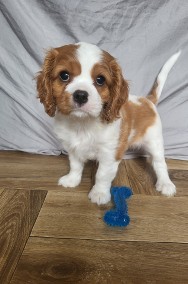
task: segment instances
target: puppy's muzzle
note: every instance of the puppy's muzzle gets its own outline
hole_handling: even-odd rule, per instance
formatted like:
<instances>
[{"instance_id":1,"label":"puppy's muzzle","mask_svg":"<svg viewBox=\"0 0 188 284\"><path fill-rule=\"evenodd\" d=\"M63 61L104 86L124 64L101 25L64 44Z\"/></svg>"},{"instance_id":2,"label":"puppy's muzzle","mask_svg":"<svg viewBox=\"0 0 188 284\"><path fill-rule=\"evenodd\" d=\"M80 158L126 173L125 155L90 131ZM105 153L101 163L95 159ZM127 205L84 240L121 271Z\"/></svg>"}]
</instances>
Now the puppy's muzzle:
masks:
<instances>
[{"instance_id":1,"label":"puppy's muzzle","mask_svg":"<svg viewBox=\"0 0 188 284\"><path fill-rule=\"evenodd\" d=\"M78 90L73 93L73 98L74 102L78 104L80 106L84 104L88 101L88 93L86 91L80 90Z\"/></svg>"}]
</instances>

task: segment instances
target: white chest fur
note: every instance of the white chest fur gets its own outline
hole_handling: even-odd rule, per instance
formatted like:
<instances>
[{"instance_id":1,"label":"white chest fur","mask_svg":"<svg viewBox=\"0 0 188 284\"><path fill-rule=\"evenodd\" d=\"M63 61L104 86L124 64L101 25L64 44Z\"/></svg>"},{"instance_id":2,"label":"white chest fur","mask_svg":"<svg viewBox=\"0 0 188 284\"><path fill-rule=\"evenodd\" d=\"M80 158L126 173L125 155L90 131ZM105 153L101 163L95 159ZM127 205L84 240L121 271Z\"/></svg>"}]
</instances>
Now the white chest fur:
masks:
<instances>
[{"instance_id":1,"label":"white chest fur","mask_svg":"<svg viewBox=\"0 0 188 284\"><path fill-rule=\"evenodd\" d=\"M73 118L61 115L62 114L57 114L55 118L54 130L59 139L62 141L63 148L69 153L71 152L75 154L80 160L84 161L90 159L97 159L95 160L105 159L105 156L109 158L110 155L114 159L116 150L118 145L120 128L120 119L110 124L102 123L96 119L83 119Z\"/></svg>"}]
</instances>

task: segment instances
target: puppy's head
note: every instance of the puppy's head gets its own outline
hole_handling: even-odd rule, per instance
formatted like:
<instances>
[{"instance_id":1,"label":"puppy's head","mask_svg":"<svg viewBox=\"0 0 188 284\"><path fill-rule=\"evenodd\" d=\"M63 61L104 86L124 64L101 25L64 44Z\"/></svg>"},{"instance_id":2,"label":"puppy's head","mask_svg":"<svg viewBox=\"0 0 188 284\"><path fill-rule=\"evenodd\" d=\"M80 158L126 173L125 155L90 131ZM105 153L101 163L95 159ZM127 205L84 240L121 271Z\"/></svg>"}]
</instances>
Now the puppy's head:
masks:
<instances>
[{"instance_id":1,"label":"puppy's head","mask_svg":"<svg viewBox=\"0 0 188 284\"><path fill-rule=\"evenodd\" d=\"M46 112L51 116L55 115L56 110L62 113L62 114L74 116L78 118L91 117L101 117L102 121L111 122L118 117L121 106L126 102L128 95L128 84L123 78L121 69L114 58L108 53L99 49L97 46L85 43L79 43L74 45L68 45L50 50L47 54L41 71L37 77L37 89L40 100L44 105Z\"/></svg>"}]
</instances>

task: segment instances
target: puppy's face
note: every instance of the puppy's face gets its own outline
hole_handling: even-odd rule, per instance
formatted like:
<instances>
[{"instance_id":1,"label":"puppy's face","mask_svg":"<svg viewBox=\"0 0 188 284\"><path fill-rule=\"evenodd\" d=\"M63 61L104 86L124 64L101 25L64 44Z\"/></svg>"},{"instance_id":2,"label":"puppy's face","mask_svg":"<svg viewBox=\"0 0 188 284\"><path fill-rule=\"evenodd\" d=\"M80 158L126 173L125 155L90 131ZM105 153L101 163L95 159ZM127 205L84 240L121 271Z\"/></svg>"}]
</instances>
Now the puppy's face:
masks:
<instances>
[{"instance_id":1,"label":"puppy's face","mask_svg":"<svg viewBox=\"0 0 188 284\"><path fill-rule=\"evenodd\" d=\"M46 112L51 116L55 115L56 110L63 114L73 116L78 118L93 117L100 117L104 121L111 122L119 116L119 111L122 105L126 102L128 95L128 84L124 79L120 68L116 61L111 55L104 51L100 50L97 46L85 43L79 43L74 45L67 45L59 48L53 49L48 52L44 62L42 71L39 74L37 78L37 89L40 100L44 105Z\"/></svg>"}]
</instances>

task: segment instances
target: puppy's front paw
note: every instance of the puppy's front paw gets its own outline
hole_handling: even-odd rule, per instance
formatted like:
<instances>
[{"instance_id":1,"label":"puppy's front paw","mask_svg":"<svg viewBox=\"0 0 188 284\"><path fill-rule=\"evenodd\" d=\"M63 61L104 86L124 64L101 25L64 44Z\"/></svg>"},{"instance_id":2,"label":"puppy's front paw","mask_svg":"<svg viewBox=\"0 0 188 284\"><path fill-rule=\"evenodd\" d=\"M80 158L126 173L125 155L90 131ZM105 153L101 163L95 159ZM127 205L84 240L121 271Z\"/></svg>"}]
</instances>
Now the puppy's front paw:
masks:
<instances>
[{"instance_id":1,"label":"puppy's front paw","mask_svg":"<svg viewBox=\"0 0 188 284\"><path fill-rule=\"evenodd\" d=\"M98 189L94 186L91 190L88 196L92 203L98 203L96 204L100 205L108 203L111 199L111 195L109 191L101 190Z\"/></svg>"},{"instance_id":2,"label":"puppy's front paw","mask_svg":"<svg viewBox=\"0 0 188 284\"><path fill-rule=\"evenodd\" d=\"M170 197L170 196L174 196L176 193L176 188L174 184L169 180L168 182L157 182L156 186L156 190L160 192L164 195Z\"/></svg>"},{"instance_id":3,"label":"puppy's front paw","mask_svg":"<svg viewBox=\"0 0 188 284\"><path fill-rule=\"evenodd\" d=\"M75 176L68 174L64 176L59 179L58 184L59 185L63 186L64 187L74 187L78 186L80 182L80 178L77 176Z\"/></svg>"}]
</instances>

